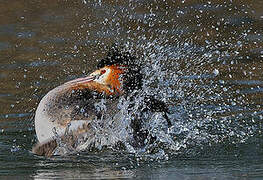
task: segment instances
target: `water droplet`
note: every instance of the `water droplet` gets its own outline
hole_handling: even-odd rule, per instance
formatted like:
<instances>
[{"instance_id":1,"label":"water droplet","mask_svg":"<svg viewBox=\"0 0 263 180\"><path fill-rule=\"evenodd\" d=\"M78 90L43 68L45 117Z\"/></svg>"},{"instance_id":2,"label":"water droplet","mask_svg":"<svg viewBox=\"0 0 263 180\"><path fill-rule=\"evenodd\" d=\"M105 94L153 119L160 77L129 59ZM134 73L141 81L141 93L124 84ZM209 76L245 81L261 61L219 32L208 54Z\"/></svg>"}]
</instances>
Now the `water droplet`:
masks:
<instances>
[{"instance_id":1,"label":"water droplet","mask_svg":"<svg viewBox=\"0 0 263 180\"><path fill-rule=\"evenodd\" d=\"M218 69L214 69L213 73L216 77L219 73L219 70Z\"/></svg>"}]
</instances>

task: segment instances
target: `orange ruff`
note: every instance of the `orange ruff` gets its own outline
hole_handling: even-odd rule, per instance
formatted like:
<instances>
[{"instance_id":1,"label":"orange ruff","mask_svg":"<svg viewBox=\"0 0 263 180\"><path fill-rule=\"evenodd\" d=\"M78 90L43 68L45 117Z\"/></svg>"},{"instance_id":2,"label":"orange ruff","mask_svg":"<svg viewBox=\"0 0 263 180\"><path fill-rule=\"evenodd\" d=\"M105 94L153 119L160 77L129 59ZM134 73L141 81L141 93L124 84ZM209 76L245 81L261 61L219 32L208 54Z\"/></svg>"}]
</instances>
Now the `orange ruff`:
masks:
<instances>
[{"instance_id":1,"label":"orange ruff","mask_svg":"<svg viewBox=\"0 0 263 180\"><path fill-rule=\"evenodd\" d=\"M112 70L109 76L106 80L106 83L110 85L111 85L112 89L116 92L116 91L121 94L122 93L121 89L120 74L123 74L125 70L125 67L123 66L119 66L113 65L108 67Z\"/></svg>"}]
</instances>

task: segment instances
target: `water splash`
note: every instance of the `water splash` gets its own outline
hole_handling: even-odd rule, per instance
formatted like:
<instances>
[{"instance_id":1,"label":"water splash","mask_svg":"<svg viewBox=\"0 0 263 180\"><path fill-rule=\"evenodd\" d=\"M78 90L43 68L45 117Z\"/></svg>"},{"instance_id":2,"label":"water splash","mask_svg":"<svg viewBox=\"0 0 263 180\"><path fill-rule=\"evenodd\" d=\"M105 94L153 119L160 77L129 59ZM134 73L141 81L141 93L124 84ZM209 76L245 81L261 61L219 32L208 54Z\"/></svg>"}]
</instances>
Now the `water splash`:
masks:
<instances>
[{"instance_id":1,"label":"water splash","mask_svg":"<svg viewBox=\"0 0 263 180\"><path fill-rule=\"evenodd\" d=\"M118 105L118 112L110 116L103 116L99 119L94 120L90 125L90 131L79 137L78 142L74 150L68 149L71 152L102 150L106 148L115 151L124 151L134 154L142 159L148 157L160 159L168 159L170 155L187 155L194 156L199 153L207 147L237 145L247 142L250 138L261 133L262 124L260 120L260 115L262 118L262 112L255 111L246 101L246 96L238 91L225 80L222 76L225 72L221 70L221 64L217 62L224 58L225 53L220 53L216 50L196 46L191 42L179 43L175 46L160 45L159 40L155 42L137 45L127 43L124 48L131 49L143 49L140 61L144 78L143 87L141 91L133 93L128 97L124 98L120 98ZM153 96L169 105L169 117L172 123L172 127L168 127L165 119L162 113L141 112L141 108L144 104L144 98L149 95ZM133 131L131 123L137 115L143 118L142 128L149 133L144 142L145 146L139 148L134 146L132 142L132 135ZM103 99L95 106L102 111L106 109L105 100ZM130 105L132 105L132 111L130 111ZM153 136L155 141L150 140Z\"/></svg>"}]
</instances>

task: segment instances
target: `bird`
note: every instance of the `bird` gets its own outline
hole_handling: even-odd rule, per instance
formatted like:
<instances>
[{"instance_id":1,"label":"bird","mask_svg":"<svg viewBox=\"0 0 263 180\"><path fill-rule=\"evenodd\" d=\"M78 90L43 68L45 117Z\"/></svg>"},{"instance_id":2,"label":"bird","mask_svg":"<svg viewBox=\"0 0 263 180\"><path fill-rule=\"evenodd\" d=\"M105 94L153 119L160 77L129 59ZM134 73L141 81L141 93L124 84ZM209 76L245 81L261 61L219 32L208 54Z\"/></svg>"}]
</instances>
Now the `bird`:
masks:
<instances>
[{"instance_id":1,"label":"bird","mask_svg":"<svg viewBox=\"0 0 263 180\"><path fill-rule=\"evenodd\" d=\"M128 51L123 51L114 46L109 51L106 57L99 62L97 66L98 69L85 77L75 79L61 85L48 92L41 100L35 113L35 129L38 142L33 148L32 151L35 155L50 157L54 154L55 150L59 145L61 140L65 142L73 150L76 143L80 135L84 133L88 134L90 129L90 123L105 116L109 116L118 112L117 104L120 97L128 97L130 93L138 92L142 89L143 77L137 57L133 55ZM164 116L167 121L168 126L172 125L167 115L168 111L167 105L163 102L151 96L145 96L144 99L146 106L143 106L142 111L163 112ZM148 132L142 129L143 119L137 116L131 123L130 127L134 130L132 136L134 146L143 146L145 140L148 136ZM105 104L106 108L102 111L94 105L99 103L102 99L106 99ZM129 111L132 111L133 105L132 102L129 107ZM66 136L67 132L71 132L71 136ZM150 139L154 141L154 136Z\"/></svg>"}]
</instances>

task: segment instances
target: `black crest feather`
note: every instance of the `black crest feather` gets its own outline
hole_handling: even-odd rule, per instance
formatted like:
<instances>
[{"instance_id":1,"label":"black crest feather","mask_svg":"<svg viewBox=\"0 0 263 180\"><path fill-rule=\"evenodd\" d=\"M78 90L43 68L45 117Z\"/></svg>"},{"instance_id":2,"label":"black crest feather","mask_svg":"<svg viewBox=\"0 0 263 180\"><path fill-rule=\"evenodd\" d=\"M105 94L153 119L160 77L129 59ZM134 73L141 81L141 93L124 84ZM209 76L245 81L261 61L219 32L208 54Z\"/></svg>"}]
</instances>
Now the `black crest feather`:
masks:
<instances>
[{"instance_id":1,"label":"black crest feather","mask_svg":"<svg viewBox=\"0 0 263 180\"><path fill-rule=\"evenodd\" d=\"M101 68L105 66L116 65L122 65L127 66L127 70L125 74L123 76L123 88L124 92L128 93L133 91L136 90L141 89L142 85L142 79L143 77L140 71L141 71L138 58L130 53L130 52L119 49L116 45L113 45L109 51L106 57L99 62L97 66L99 68Z\"/></svg>"},{"instance_id":2,"label":"black crest feather","mask_svg":"<svg viewBox=\"0 0 263 180\"><path fill-rule=\"evenodd\" d=\"M113 45L109 51L106 57L100 61L98 65L96 66L99 68L101 68L105 66L116 65L125 65L129 67L134 66L137 60L136 56L132 55L130 52L122 50L115 45Z\"/></svg>"}]
</instances>

